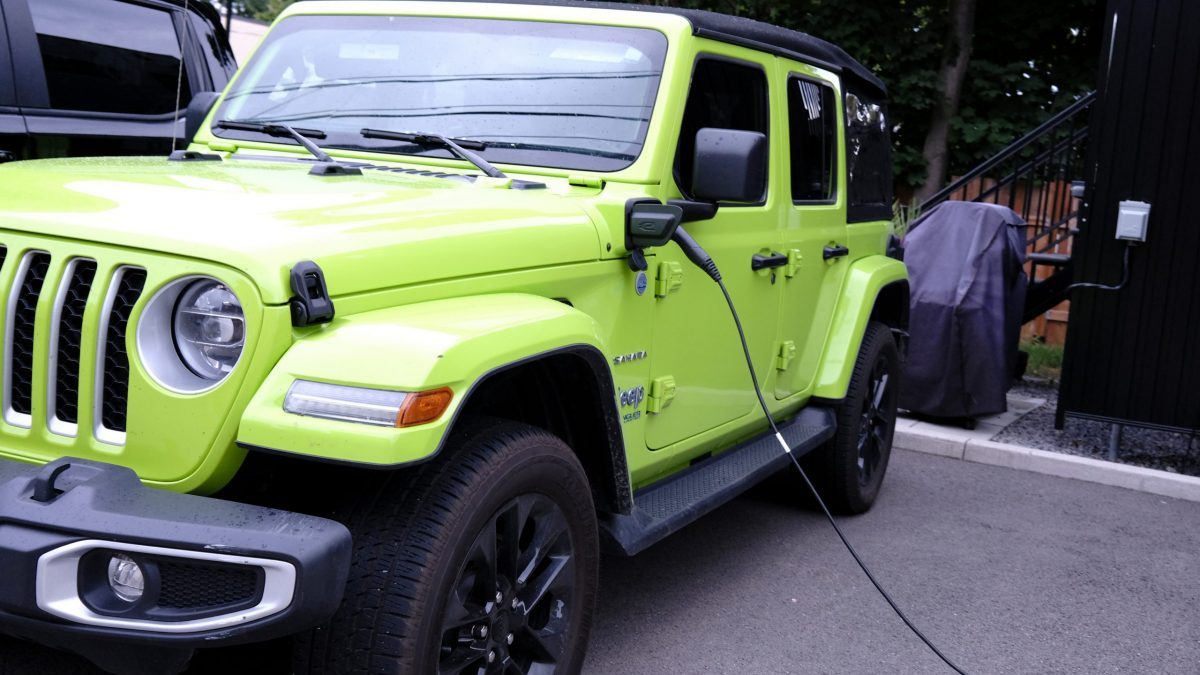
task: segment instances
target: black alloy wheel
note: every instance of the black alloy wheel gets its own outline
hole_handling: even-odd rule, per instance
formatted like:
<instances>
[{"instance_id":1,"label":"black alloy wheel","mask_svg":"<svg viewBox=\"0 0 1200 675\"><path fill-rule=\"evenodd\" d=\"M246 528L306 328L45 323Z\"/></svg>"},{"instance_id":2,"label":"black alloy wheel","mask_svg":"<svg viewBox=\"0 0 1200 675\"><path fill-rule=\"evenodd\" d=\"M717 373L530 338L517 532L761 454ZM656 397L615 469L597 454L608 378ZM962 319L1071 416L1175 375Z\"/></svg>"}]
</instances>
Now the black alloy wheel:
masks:
<instances>
[{"instance_id":1,"label":"black alloy wheel","mask_svg":"<svg viewBox=\"0 0 1200 675\"><path fill-rule=\"evenodd\" d=\"M898 387L902 366L900 354L889 327L877 322L870 322L867 326L845 398L836 405L837 430L835 436L823 446L803 458L804 467L830 509L843 513L855 514L867 511L878 496L889 462L897 413Z\"/></svg>"},{"instance_id":2,"label":"black alloy wheel","mask_svg":"<svg viewBox=\"0 0 1200 675\"><path fill-rule=\"evenodd\" d=\"M490 418L464 421L435 460L396 472L352 499L342 518L354 535L354 552L345 598L330 622L294 639L293 672L326 675L385 673L392 675L576 675L581 671L597 597L599 570L599 537L591 487L577 456L562 440L547 431L515 422Z\"/></svg>"},{"instance_id":3,"label":"black alloy wheel","mask_svg":"<svg viewBox=\"0 0 1200 675\"><path fill-rule=\"evenodd\" d=\"M442 639L438 667L438 675L523 675L554 672L557 665L565 660L572 608L563 601L575 595L576 559L563 510L542 494L524 494L502 506L476 538L456 578L442 618Z\"/></svg>"},{"instance_id":4,"label":"black alloy wheel","mask_svg":"<svg viewBox=\"0 0 1200 675\"><path fill-rule=\"evenodd\" d=\"M889 451L896 418L896 409L895 400L896 390L891 381L891 373L892 365L885 354L881 354L872 370L862 403L862 411L859 430L857 461L859 483L863 488L871 485L876 473L880 472Z\"/></svg>"}]
</instances>

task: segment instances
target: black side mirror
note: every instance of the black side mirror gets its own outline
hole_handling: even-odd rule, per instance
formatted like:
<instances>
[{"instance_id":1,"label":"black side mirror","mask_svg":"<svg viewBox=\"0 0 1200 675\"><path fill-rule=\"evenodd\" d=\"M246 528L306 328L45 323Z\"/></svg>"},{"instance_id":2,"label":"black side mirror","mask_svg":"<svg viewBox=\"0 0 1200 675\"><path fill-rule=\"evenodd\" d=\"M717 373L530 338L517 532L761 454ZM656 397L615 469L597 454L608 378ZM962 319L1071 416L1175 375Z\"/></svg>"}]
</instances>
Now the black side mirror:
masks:
<instances>
[{"instance_id":1,"label":"black side mirror","mask_svg":"<svg viewBox=\"0 0 1200 675\"><path fill-rule=\"evenodd\" d=\"M683 209L679 206L671 204L662 204L655 200L641 199L630 199L626 205L626 248L631 254L631 267L637 270L646 270L643 249L662 246L671 241L683 218Z\"/></svg>"},{"instance_id":2,"label":"black side mirror","mask_svg":"<svg viewBox=\"0 0 1200 675\"><path fill-rule=\"evenodd\" d=\"M703 128L697 132L693 165L692 192L696 199L714 202L754 203L761 201L765 193L767 173L767 138L763 133L728 129Z\"/></svg>"},{"instance_id":3,"label":"black side mirror","mask_svg":"<svg viewBox=\"0 0 1200 675\"><path fill-rule=\"evenodd\" d=\"M200 92L195 94L185 110L185 124L183 142L184 146L191 143L203 122L220 96L219 92Z\"/></svg>"}]
</instances>

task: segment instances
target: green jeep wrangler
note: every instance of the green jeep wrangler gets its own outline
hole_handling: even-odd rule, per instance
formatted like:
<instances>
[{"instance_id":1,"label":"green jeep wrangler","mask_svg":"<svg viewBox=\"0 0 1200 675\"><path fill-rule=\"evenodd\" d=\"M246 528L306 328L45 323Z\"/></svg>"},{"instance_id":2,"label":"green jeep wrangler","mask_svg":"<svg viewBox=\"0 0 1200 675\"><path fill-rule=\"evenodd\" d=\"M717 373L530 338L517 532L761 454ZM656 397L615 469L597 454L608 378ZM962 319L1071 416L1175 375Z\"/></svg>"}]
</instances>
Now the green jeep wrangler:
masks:
<instances>
[{"instance_id":1,"label":"green jeep wrangler","mask_svg":"<svg viewBox=\"0 0 1200 675\"><path fill-rule=\"evenodd\" d=\"M112 672L172 672L184 668L195 649L290 637L295 672L578 673L597 598L599 551L635 554L782 469L801 454L827 502L844 512L866 511L879 492L891 446L908 302L905 266L889 256L891 175L885 87L836 46L790 30L702 11L598 3L312 2L289 8L222 96L192 106L195 134L171 157L23 161L0 167L0 571L0 632L80 653Z\"/></svg>"}]
</instances>

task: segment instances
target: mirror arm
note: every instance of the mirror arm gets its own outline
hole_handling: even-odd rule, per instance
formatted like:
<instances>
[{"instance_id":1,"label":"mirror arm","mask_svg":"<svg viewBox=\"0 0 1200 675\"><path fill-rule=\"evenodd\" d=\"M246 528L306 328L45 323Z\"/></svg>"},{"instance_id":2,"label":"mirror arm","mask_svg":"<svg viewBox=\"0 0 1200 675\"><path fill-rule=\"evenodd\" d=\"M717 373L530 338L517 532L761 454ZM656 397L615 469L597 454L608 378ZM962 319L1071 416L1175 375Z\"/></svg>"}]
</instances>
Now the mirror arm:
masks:
<instances>
[{"instance_id":1,"label":"mirror arm","mask_svg":"<svg viewBox=\"0 0 1200 675\"><path fill-rule=\"evenodd\" d=\"M670 205L680 207L683 213L682 223L694 222L708 220L714 218L718 210L718 204L713 202L709 202L686 199L673 199L666 202Z\"/></svg>"}]
</instances>

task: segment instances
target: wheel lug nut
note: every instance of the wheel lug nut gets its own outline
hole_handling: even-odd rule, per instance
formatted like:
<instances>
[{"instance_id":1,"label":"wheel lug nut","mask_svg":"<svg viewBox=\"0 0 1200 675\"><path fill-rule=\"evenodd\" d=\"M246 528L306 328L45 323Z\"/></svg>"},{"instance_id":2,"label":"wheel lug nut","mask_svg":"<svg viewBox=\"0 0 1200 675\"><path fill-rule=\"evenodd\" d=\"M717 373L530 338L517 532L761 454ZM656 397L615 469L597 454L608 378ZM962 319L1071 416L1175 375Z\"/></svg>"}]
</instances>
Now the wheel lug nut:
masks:
<instances>
[{"instance_id":1,"label":"wheel lug nut","mask_svg":"<svg viewBox=\"0 0 1200 675\"><path fill-rule=\"evenodd\" d=\"M512 633L508 633L505 639L507 645L512 645L514 641L514 636Z\"/></svg>"},{"instance_id":2,"label":"wheel lug nut","mask_svg":"<svg viewBox=\"0 0 1200 675\"><path fill-rule=\"evenodd\" d=\"M472 634L475 639L485 639L489 632L487 626L483 625L477 625L472 629Z\"/></svg>"},{"instance_id":3,"label":"wheel lug nut","mask_svg":"<svg viewBox=\"0 0 1200 675\"><path fill-rule=\"evenodd\" d=\"M511 609L516 610L518 609L519 605L519 600L515 597L514 597L511 602Z\"/></svg>"},{"instance_id":4,"label":"wheel lug nut","mask_svg":"<svg viewBox=\"0 0 1200 675\"><path fill-rule=\"evenodd\" d=\"M495 661L496 657L496 653L493 651L489 651L487 657L487 661L488 663L492 663Z\"/></svg>"},{"instance_id":5,"label":"wheel lug nut","mask_svg":"<svg viewBox=\"0 0 1200 675\"><path fill-rule=\"evenodd\" d=\"M495 596L495 600L497 604L501 603L503 600L503 593L498 591Z\"/></svg>"}]
</instances>

